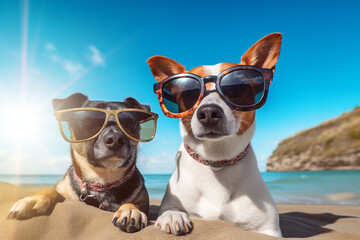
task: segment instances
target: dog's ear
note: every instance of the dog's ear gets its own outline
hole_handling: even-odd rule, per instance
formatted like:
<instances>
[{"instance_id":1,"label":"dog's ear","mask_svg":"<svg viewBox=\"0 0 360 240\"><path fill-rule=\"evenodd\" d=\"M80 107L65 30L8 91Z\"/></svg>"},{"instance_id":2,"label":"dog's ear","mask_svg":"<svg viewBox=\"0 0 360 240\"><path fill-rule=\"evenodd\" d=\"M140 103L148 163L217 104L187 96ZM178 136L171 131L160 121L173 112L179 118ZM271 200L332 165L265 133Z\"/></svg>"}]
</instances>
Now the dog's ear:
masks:
<instances>
[{"instance_id":1,"label":"dog's ear","mask_svg":"<svg viewBox=\"0 0 360 240\"><path fill-rule=\"evenodd\" d=\"M259 67L264 68L275 69L275 65L278 59L280 52L281 45L282 35L281 33L273 33L268 35L261 39L257 42L242 56L240 65L250 65Z\"/></svg>"},{"instance_id":2,"label":"dog's ear","mask_svg":"<svg viewBox=\"0 0 360 240\"><path fill-rule=\"evenodd\" d=\"M146 110L150 112L151 110L151 109L150 105L142 105L142 107Z\"/></svg>"},{"instance_id":3,"label":"dog's ear","mask_svg":"<svg viewBox=\"0 0 360 240\"><path fill-rule=\"evenodd\" d=\"M147 60L147 62L150 68L153 75L157 81L160 81L164 79L169 76L176 74L185 72L185 67L177 62L169 58L161 56L153 56Z\"/></svg>"},{"instance_id":4,"label":"dog's ear","mask_svg":"<svg viewBox=\"0 0 360 240\"><path fill-rule=\"evenodd\" d=\"M52 100L53 108L55 111L67 109L72 108L82 107L84 103L88 100L88 97L80 93L76 93L71 95L67 98L63 99L54 99Z\"/></svg>"},{"instance_id":5,"label":"dog's ear","mask_svg":"<svg viewBox=\"0 0 360 240\"><path fill-rule=\"evenodd\" d=\"M125 99L124 98L124 102L128 104L130 108L136 108L145 110L150 111L151 111L150 105L144 105L139 103L135 98L129 97Z\"/></svg>"}]
</instances>

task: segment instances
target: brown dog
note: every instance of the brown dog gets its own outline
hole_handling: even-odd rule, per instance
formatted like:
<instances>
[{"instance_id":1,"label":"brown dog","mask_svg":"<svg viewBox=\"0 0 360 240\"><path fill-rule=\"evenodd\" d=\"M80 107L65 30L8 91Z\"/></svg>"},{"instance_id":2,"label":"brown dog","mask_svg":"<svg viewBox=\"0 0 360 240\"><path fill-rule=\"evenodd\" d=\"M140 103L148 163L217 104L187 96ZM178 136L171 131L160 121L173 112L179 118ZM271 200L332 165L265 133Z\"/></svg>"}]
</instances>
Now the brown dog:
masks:
<instances>
[{"instance_id":1,"label":"brown dog","mask_svg":"<svg viewBox=\"0 0 360 240\"><path fill-rule=\"evenodd\" d=\"M112 221L114 225L127 232L134 232L143 229L147 224L147 216L149 208L149 200L147 191L144 185L144 180L140 172L135 166L138 146L138 141L133 140L126 136L125 131L131 131L137 134L139 121L136 114L130 114L120 120L123 131L117 126L114 115L110 117L106 126L97 137L89 141L71 144L72 164L63 178L52 188L48 188L37 194L20 200L14 204L9 213L8 219L25 219L40 215L48 214L56 203L65 199L79 200L104 210L115 212ZM77 108L92 108L114 110L127 108L151 111L149 105L142 105L133 98L127 98L122 102L89 101L87 97L77 92L65 99L53 99L54 111ZM84 132L91 131L94 123L84 118L72 124L78 124L77 128Z\"/></svg>"}]
</instances>

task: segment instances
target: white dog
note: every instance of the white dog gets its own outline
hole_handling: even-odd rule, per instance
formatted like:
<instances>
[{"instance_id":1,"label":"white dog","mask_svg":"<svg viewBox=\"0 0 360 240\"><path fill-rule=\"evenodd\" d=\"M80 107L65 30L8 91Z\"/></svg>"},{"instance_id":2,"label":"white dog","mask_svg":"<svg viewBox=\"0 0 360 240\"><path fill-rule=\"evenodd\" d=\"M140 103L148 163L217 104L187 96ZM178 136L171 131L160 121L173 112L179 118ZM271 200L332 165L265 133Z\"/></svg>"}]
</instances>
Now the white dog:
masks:
<instances>
[{"instance_id":1,"label":"white dog","mask_svg":"<svg viewBox=\"0 0 360 240\"><path fill-rule=\"evenodd\" d=\"M183 66L169 58L157 56L151 57L148 61L151 70L158 83L154 85L154 89L158 96L162 109L168 117L181 117L180 126L181 134L184 140L177 154L176 168L170 180L160 208L159 217L154 226L165 232L177 235L189 233L193 229L189 218L200 218L210 220L223 220L247 230L280 237L279 216L276 206L259 172L255 155L250 143L255 131L255 110L265 103L268 90L280 51L281 41L281 34L275 33L265 37L252 46L243 56L240 64L228 63L222 63L211 66L203 66L197 67L187 72Z\"/></svg>"}]
</instances>

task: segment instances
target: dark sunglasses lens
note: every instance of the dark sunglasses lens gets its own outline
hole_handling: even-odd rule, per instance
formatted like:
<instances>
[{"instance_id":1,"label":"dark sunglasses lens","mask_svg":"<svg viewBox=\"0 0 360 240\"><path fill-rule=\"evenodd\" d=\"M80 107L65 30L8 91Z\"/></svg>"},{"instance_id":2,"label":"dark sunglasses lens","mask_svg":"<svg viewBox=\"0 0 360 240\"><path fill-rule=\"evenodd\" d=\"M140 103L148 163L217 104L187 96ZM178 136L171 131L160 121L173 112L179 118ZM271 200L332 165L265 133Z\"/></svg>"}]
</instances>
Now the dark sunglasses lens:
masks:
<instances>
[{"instance_id":1,"label":"dark sunglasses lens","mask_svg":"<svg viewBox=\"0 0 360 240\"><path fill-rule=\"evenodd\" d=\"M88 139L96 135L102 128L104 124L107 115L103 112L93 111L81 110L83 111L74 111L62 113L60 117L61 124L62 130L66 138L71 141L76 140L83 140Z\"/></svg>"},{"instance_id":2,"label":"dark sunglasses lens","mask_svg":"<svg viewBox=\"0 0 360 240\"><path fill-rule=\"evenodd\" d=\"M163 86L162 93L163 101L168 111L172 113L181 113L186 111L192 108L195 104L199 98L201 93L201 83L197 80L193 78L189 77L180 77L169 81Z\"/></svg>"},{"instance_id":3,"label":"dark sunglasses lens","mask_svg":"<svg viewBox=\"0 0 360 240\"><path fill-rule=\"evenodd\" d=\"M232 103L239 106L251 106L256 104L260 102L264 94L265 82L261 73L257 71L253 70L237 70L227 74L221 79L220 83L220 87L222 92L227 100Z\"/></svg>"},{"instance_id":4,"label":"dark sunglasses lens","mask_svg":"<svg viewBox=\"0 0 360 240\"><path fill-rule=\"evenodd\" d=\"M155 132L156 121L155 117L151 114L142 112L132 111L124 111L117 114L120 124L125 132L130 136L138 140L147 141L151 140L154 136Z\"/></svg>"}]
</instances>

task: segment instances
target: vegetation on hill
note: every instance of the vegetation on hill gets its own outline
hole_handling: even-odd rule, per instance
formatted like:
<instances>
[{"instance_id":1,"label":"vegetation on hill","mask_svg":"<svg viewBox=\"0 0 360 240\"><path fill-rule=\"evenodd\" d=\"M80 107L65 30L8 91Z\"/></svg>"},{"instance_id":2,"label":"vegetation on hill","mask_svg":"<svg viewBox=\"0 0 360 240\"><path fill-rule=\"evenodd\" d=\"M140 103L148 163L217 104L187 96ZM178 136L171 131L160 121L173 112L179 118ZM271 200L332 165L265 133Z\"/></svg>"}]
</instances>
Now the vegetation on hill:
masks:
<instances>
[{"instance_id":1,"label":"vegetation on hill","mask_svg":"<svg viewBox=\"0 0 360 240\"><path fill-rule=\"evenodd\" d=\"M280 142L277 149L273 152L272 156L268 159L267 166L267 171L288 171L346 169L360 169L360 107L356 107L353 111L345 113L337 118L330 120L310 129L302 131L291 137Z\"/></svg>"}]
</instances>

